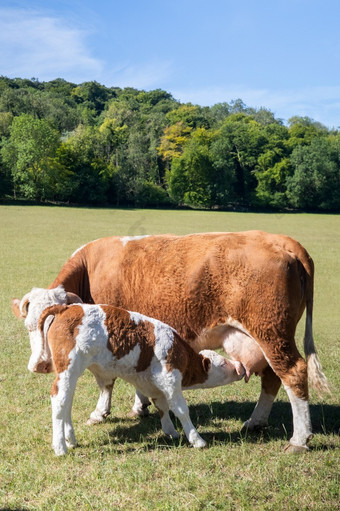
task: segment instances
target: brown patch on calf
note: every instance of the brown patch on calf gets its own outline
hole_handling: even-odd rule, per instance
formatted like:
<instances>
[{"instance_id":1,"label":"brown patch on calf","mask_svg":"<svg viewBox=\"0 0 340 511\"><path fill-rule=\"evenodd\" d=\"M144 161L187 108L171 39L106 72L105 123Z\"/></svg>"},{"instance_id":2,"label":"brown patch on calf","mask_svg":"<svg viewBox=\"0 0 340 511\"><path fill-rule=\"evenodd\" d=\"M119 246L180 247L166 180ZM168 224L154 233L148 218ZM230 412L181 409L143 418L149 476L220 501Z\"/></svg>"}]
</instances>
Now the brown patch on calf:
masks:
<instances>
[{"instance_id":1,"label":"brown patch on calf","mask_svg":"<svg viewBox=\"0 0 340 511\"><path fill-rule=\"evenodd\" d=\"M53 397L58 394L58 386L59 376L58 374L52 385L50 394L52 398Z\"/></svg>"},{"instance_id":2,"label":"brown patch on calf","mask_svg":"<svg viewBox=\"0 0 340 511\"><path fill-rule=\"evenodd\" d=\"M168 352L166 365L168 372L174 369L178 369L182 374L182 387L189 387L195 384L202 383L206 381L208 377L207 373L211 364L210 360L195 352L178 334L174 333L174 341L172 346Z\"/></svg>"},{"instance_id":3,"label":"brown patch on calf","mask_svg":"<svg viewBox=\"0 0 340 511\"><path fill-rule=\"evenodd\" d=\"M153 324L147 321L141 321L137 324L132 320L128 311L121 309L103 305L102 308L106 315L105 325L109 334L108 344L108 348L118 360L125 356L139 344L141 349L139 359L135 368L137 372L142 372L148 368L154 355L155 337Z\"/></svg>"}]
</instances>

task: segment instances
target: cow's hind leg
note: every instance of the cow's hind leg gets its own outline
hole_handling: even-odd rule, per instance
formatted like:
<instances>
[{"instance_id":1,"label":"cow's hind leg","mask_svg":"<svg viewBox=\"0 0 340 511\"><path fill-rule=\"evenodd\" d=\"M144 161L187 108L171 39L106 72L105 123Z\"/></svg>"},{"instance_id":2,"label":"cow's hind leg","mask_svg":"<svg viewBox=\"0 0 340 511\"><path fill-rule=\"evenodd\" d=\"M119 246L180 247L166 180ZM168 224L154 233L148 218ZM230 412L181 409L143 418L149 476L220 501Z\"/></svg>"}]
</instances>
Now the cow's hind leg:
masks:
<instances>
[{"instance_id":1,"label":"cow's hind leg","mask_svg":"<svg viewBox=\"0 0 340 511\"><path fill-rule=\"evenodd\" d=\"M281 380L273 371L270 366L268 366L263 372L261 379L261 394L250 418L243 424L243 430L247 430L252 431L262 429L268 425L268 418L272 408L273 403L281 385Z\"/></svg>"},{"instance_id":2,"label":"cow's hind leg","mask_svg":"<svg viewBox=\"0 0 340 511\"><path fill-rule=\"evenodd\" d=\"M289 397L292 409L293 417L293 435L285 449L286 452L291 452L296 453L308 451L308 441L313 437L311 425L309 407L308 400L298 396L292 388L285 385L285 389Z\"/></svg>"},{"instance_id":3,"label":"cow's hind leg","mask_svg":"<svg viewBox=\"0 0 340 511\"><path fill-rule=\"evenodd\" d=\"M304 452L308 450L307 443L312 438L312 434L308 398L308 386L307 365L305 361L298 352L294 342L290 346L290 350L286 342L286 350L282 353L271 353L268 350L267 357L274 371L281 380L288 395L291 404L293 417L293 435L286 449L289 452Z\"/></svg>"},{"instance_id":4,"label":"cow's hind leg","mask_svg":"<svg viewBox=\"0 0 340 511\"><path fill-rule=\"evenodd\" d=\"M292 366L282 378L283 385L288 395L291 404L293 417L293 435L288 446L286 448L286 452L303 452L308 450L307 443L312 437L312 431L308 399L308 387L307 364L301 356L296 362L294 366Z\"/></svg>"}]
</instances>

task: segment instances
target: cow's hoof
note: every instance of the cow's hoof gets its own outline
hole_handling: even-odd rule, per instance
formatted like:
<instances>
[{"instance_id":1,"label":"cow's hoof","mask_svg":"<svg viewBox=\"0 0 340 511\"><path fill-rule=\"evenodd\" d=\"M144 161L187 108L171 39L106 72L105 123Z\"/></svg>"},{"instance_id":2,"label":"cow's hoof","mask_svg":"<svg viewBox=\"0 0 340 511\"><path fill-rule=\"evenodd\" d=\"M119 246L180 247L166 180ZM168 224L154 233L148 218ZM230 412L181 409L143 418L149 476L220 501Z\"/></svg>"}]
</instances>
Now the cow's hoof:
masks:
<instances>
[{"instance_id":1,"label":"cow's hoof","mask_svg":"<svg viewBox=\"0 0 340 511\"><path fill-rule=\"evenodd\" d=\"M308 449L307 445L303 446L299 446L289 443L286 447L285 445L284 451L285 453L294 454L298 454L305 453L309 451L309 447Z\"/></svg>"}]
</instances>

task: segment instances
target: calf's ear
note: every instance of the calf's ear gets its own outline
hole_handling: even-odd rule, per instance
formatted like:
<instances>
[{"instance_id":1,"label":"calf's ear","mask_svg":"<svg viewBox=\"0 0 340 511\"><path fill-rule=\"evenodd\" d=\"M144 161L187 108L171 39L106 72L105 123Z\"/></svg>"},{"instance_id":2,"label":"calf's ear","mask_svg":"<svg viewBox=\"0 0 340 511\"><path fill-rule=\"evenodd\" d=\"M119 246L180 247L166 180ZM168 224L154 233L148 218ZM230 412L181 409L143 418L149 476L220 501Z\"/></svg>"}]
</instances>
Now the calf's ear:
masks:
<instances>
[{"instance_id":1,"label":"calf's ear","mask_svg":"<svg viewBox=\"0 0 340 511\"><path fill-rule=\"evenodd\" d=\"M19 308L20 302L20 300L16 298L13 298L11 302L11 304L12 310L15 316L19 318L22 318L22 316L20 312L20 306Z\"/></svg>"},{"instance_id":2,"label":"calf's ear","mask_svg":"<svg viewBox=\"0 0 340 511\"><path fill-rule=\"evenodd\" d=\"M202 363L204 371L207 373L209 372L211 366L211 362L209 358L202 356Z\"/></svg>"}]
</instances>

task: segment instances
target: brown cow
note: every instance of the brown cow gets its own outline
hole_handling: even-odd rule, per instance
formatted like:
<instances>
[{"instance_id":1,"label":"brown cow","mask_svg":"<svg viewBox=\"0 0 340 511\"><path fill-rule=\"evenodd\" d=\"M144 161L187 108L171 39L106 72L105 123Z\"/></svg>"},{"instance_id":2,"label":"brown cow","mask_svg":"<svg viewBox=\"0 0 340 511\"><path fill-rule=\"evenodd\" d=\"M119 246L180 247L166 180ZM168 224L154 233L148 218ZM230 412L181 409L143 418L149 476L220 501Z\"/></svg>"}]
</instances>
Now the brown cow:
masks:
<instances>
[{"instance_id":1,"label":"brown cow","mask_svg":"<svg viewBox=\"0 0 340 511\"><path fill-rule=\"evenodd\" d=\"M63 285L66 291L77 294L84 302L112 304L156 318L171 325L197 351L222 347L233 359L241 361L247 371L247 379L253 372L261 375L262 389L259 401L245 426L251 430L266 425L272 405L282 381L292 405L294 431L287 450L296 452L306 450L308 441L312 436L308 402L307 365L310 382L319 390L329 390L316 354L312 333L313 283L314 268L312 258L298 242L286 236L270 234L258 231L236 233L210 233L182 236L166 235L104 238L91 242L77 250L65 264L50 288ZM306 306L307 311L304 347L307 364L298 351L294 339L296 327ZM133 409L139 414L148 404L148 400L139 394ZM105 418L108 412L96 421Z\"/></svg>"}]
</instances>

